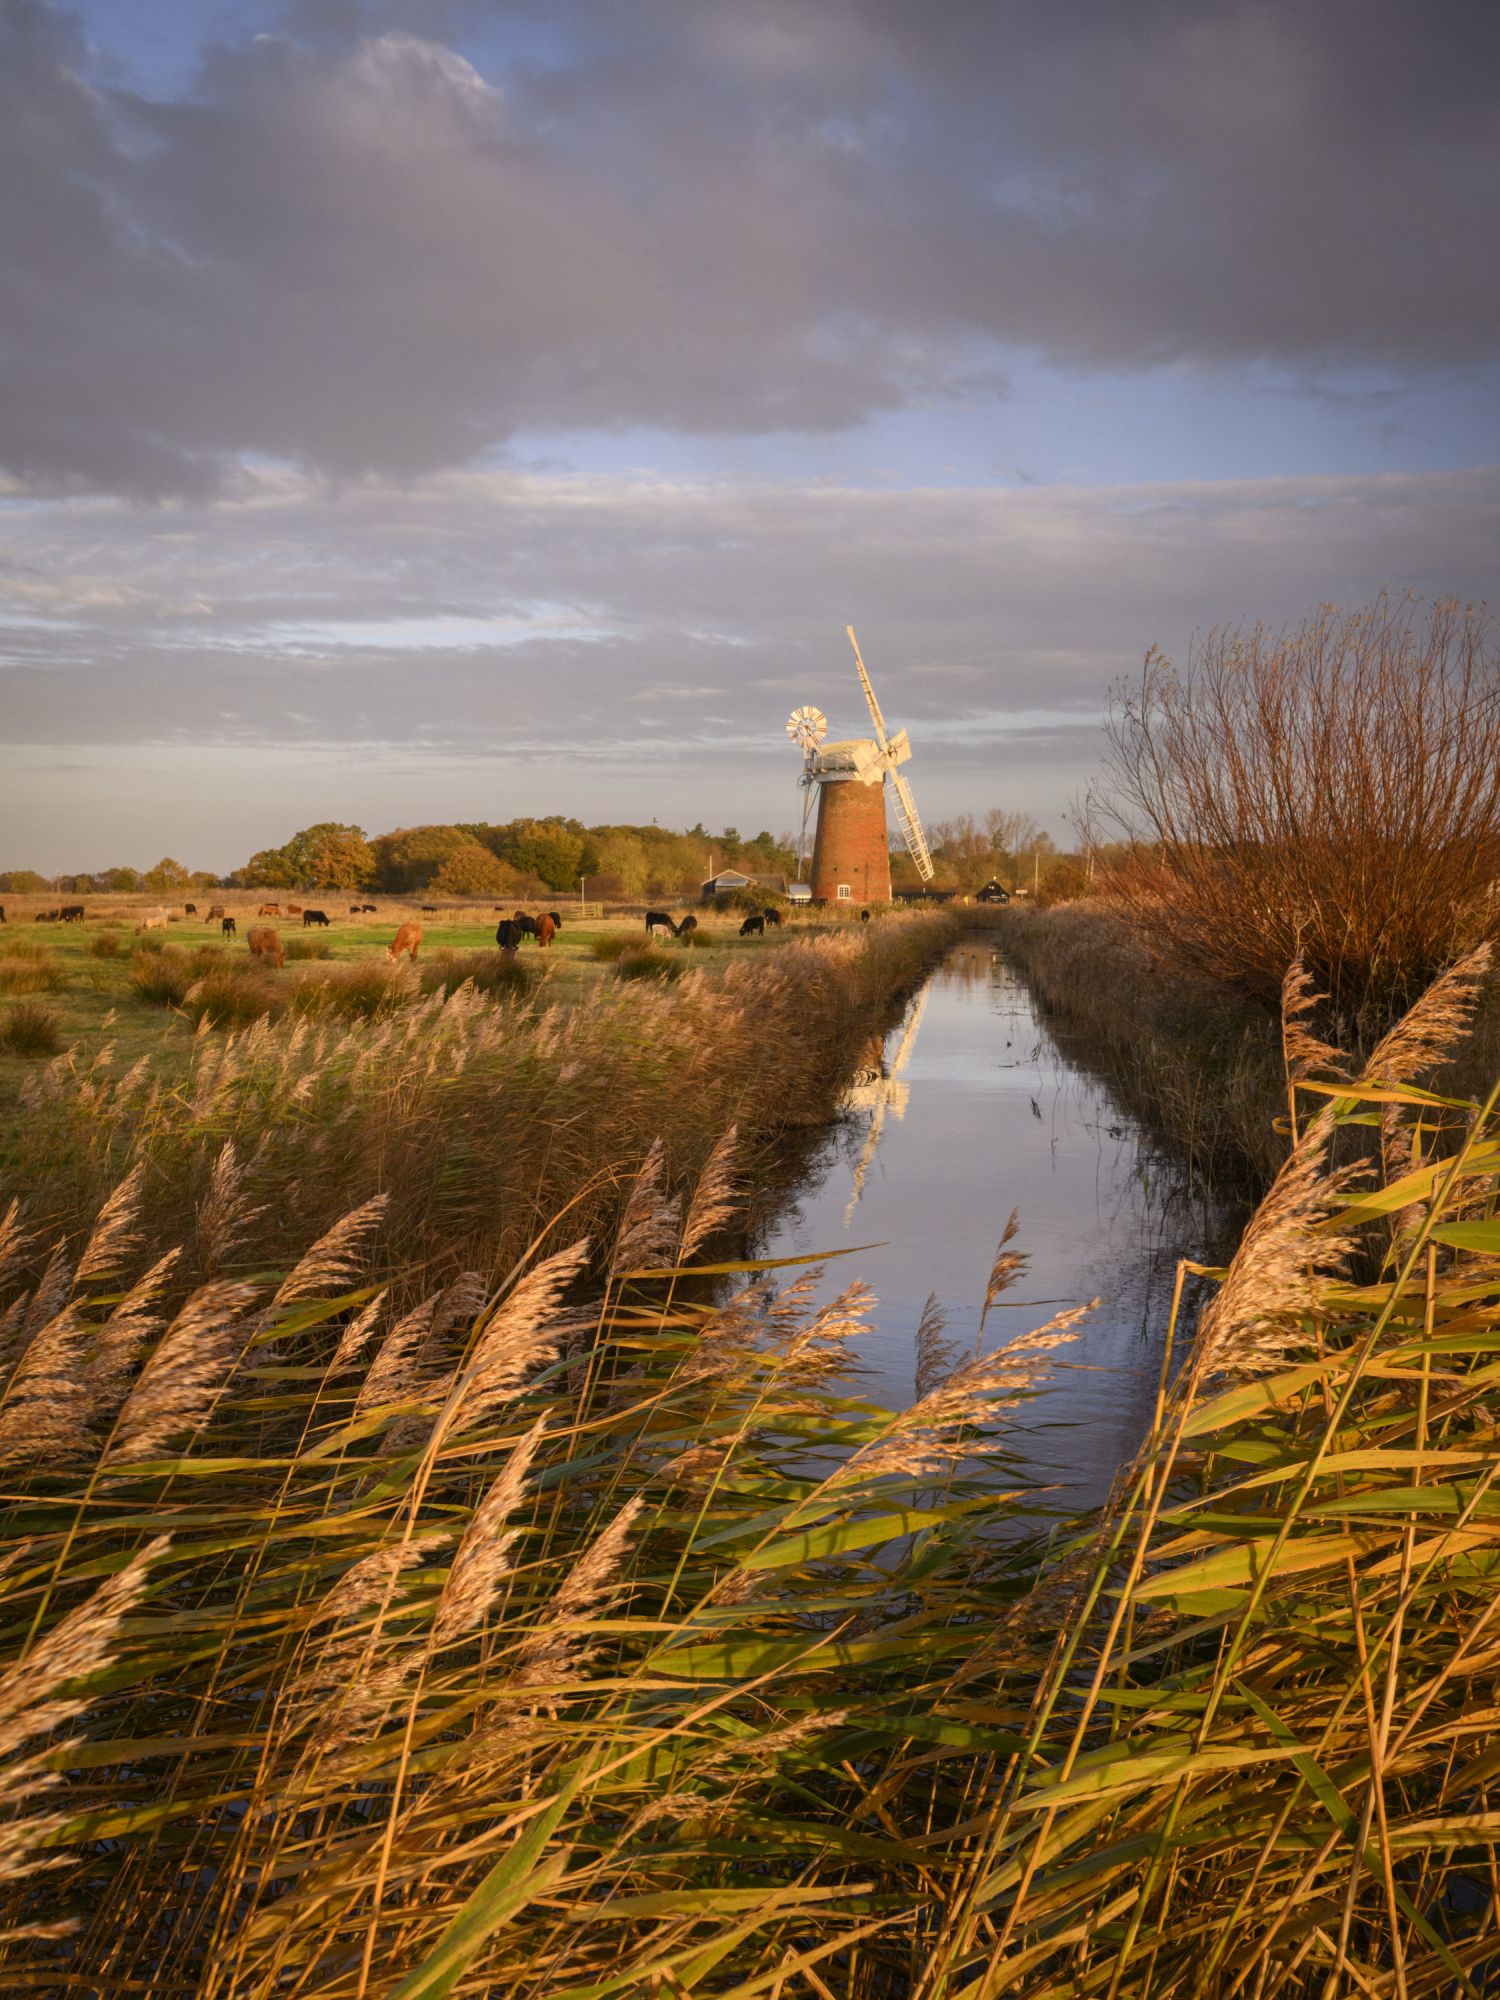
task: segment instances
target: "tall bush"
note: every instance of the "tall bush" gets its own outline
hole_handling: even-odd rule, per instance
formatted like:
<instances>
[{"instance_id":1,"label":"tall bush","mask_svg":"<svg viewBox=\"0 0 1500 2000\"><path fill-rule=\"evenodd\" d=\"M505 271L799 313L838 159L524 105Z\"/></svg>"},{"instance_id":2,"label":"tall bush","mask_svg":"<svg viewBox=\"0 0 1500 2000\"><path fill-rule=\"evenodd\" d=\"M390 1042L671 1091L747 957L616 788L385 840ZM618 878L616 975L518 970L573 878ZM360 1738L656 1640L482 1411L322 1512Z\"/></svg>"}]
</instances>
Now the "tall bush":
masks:
<instances>
[{"instance_id":1,"label":"tall bush","mask_svg":"<svg viewBox=\"0 0 1500 2000\"><path fill-rule=\"evenodd\" d=\"M1327 608L1292 632L1215 630L1179 675L1161 654L1149 654L1139 683L1121 692L1110 720L1109 780L1089 811L1093 835L1124 830L1134 844L1108 877L1158 956L1275 1005L1286 965L1299 955L1337 1012L1358 1032L1375 1032L1469 944L1500 931L1500 902L1491 893L1500 862L1500 662L1482 616L1446 600L1429 608L1384 597L1351 614Z\"/></svg>"}]
</instances>

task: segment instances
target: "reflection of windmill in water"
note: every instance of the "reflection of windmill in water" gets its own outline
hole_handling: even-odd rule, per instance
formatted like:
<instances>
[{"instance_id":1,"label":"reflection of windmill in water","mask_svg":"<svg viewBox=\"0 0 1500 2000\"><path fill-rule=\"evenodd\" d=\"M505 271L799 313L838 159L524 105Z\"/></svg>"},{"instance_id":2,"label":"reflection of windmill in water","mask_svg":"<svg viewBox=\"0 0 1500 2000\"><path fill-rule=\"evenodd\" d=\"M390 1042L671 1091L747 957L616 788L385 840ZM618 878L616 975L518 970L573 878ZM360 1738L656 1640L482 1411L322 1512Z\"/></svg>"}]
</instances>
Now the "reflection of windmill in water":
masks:
<instances>
[{"instance_id":1,"label":"reflection of windmill in water","mask_svg":"<svg viewBox=\"0 0 1500 2000\"><path fill-rule=\"evenodd\" d=\"M874 1059L856 1072L856 1079L842 1099L848 1109L869 1111L870 1121L864 1145L854 1173L851 1195L845 1213L845 1226L850 1222L861 1197L866 1176L879 1146L887 1113L897 1119L903 1119L909 1098L909 1086L901 1079L914 1049L929 994L924 986L904 1025L899 1043L888 1067L885 1061L883 1039L876 1038L869 1053Z\"/></svg>"}]
</instances>

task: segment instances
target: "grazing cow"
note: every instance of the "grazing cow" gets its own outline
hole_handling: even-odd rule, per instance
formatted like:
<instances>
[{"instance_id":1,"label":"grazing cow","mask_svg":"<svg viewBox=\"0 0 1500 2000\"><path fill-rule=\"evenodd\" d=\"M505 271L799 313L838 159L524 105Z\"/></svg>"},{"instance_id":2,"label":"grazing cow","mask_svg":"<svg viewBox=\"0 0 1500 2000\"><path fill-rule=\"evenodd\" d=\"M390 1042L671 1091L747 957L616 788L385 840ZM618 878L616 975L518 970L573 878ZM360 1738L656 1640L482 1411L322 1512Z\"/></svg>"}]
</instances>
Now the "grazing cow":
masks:
<instances>
[{"instance_id":1,"label":"grazing cow","mask_svg":"<svg viewBox=\"0 0 1500 2000\"><path fill-rule=\"evenodd\" d=\"M302 915L302 906L289 902L286 907L286 914L291 915Z\"/></svg>"},{"instance_id":2,"label":"grazing cow","mask_svg":"<svg viewBox=\"0 0 1500 2000\"><path fill-rule=\"evenodd\" d=\"M360 904L351 904L349 907L349 914L353 915L362 913L365 906Z\"/></svg>"},{"instance_id":3,"label":"grazing cow","mask_svg":"<svg viewBox=\"0 0 1500 2000\"><path fill-rule=\"evenodd\" d=\"M561 917L559 913L555 911L551 911L546 913L550 918L554 927L554 932L560 932L563 926Z\"/></svg>"},{"instance_id":4,"label":"grazing cow","mask_svg":"<svg viewBox=\"0 0 1500 2000\"><path fill-rule=\"evenodd\" d=\"M59 921L65 923L83 922L85 918L85 909L83 905L72 905L62 907L58 914Z\"/></svg>"},{"instance_id":5,"label":"grazing cow","mask_svg":"<svg viewBox=\"0 0 1500 2000\"><path fill-rule=\"evenodd\" d=\"M517 923L511 919L502 919L496 930L496 943L502 953L512 959L524 935Z\"/></svg>"},{"instance_id":6,"label":"grazing cow","mask_svg":"<svg viewBox=\"0 0 1500 2000\"><path fill-rule=\"evenodd\" d=\"M257 926L250 929L247 936L247 945L252 956L263 963L269 963L279 969L285 965L285 950L276 928L269 926Z\"/></svg>"},{"instance_id":7,"label":"grazing cow","mask_svg":"<svg viewBox=\"0 0 1500 2000\"><path fill-rule=\"evenodd\" d=\"M33 919L37 923L53 923L58 921L59 913L56 909L50 911L38 912Z\"/></svg>"},{"instance_id":8,"label":"grazing cow","mask_svg":"<svg viewBox=\"0 0 1500 2000\"><path fill-rule=\"evenodd\" d=\"M376 913L377 906L372 902L363 905L362 910L366 913Z\"/></svg>"},{"instance_id":9,"label":"grazing cow","mask_svg":"<svg viewBox=\"0 0 1500 2000\"><path fill-rule=\"evenodd\" d=\"M400 925L393 941L388 950L388 957L393 961L404 953L408 953L412 962L416 960L423 935L423 929L420 923L407 922Z\"/></svg>"},{"instance_id":10,"label":"grazing cow","mask_svg":"<svg viewBox=\"0 0 1500 2000\"><path fill-rule=\"evenodd\" d=\"M207 910L205 921L210 922L224 918L226 913L225 906L215 904Z\"/></svg>"},{"instance_id":11,"label":"grazing cow","mask_svg":"<svg viewBox=\"0 0 1500 2000\"><path fill-rule=\"evenodd\" d=\"M764 936L765 928L765 916L749 916L743 922L739 931L739 936L743 938L753 935Z\"/></svg>"},{"instance_id":12,"label":"grazing cow","mask_svg":"<svg viewBox=\"0 0 1500 2000\"><path fill-rule=\"evenodd\" d=\"M767 906L762 913L766 924L772 927L780 927L782 923L782 917L776 909Z\"/></svg>"},{"instance_id":13,"label":"grazing cow","mask_svg":"<svg viewBox=\"0 0 1500 2000\"><path fill-rule=\"evenodd\" d=\"M513 920L523 935L539 939L539 924L536 918L521 910L513 912Z\"/></svg>"},{"instance_id":14,"label":"grazing cow","mask_svg":"<svg viewBox=\"0 0 1500 2000\"><path fill-rule=\"evenodd\" d=\"M226 915L221 918L221 936L230 937L237 934L237 926L236 919L232 916Z\"/></svg>"},{"instance_id":15,"label":"grazing cow","mask_svg":"<svg viewBox=\"0 0 1500 2000\"><path fill-rule=\"evenodd\" d=\"M192 916L196 917L197 913L196 903L191 902L184 903L184 914L188 916Z\"/></svg>"},{"instance_id":16,"label":"grazing cow","mask_svg":"<svg viewBox=\"0 0 1500 2000\"><path fill-rule=\"evenodd\" d=\"M698 929L698 918L689 912L679 923L674 926L674 934L680 937L685 937L690 939L692 934Z\"/></svg>"},{"instance_id":17,"label":"grazing cow","mask_svg":"<svg viewBox=\"0 0 1500 2000\"><path fill-rule=\"evenodd\" d=\"M431 905L421 905L422 914L437 914L437 906Z\"/></svg>"},{"instance_id":18,"label":"grazing cow","mask_svg":"<svg viewBox=\"0 0 1500 2000\"><path fill-rule=\"evenodd\" d=\"M861 923L868 923L871 919L871 912L867 909L862 909L860 913L860 919Z\"/></svg>"},{"instance_id":19,"label":"grazing cow","mask_svg":"<svg viewBox=\"0 0 1500 2000\"><path fill-rule=\"evenodd\" d=\"M167 914L163 911L159 910L143 917L142 922L137 931L156 929L165 929L167 925Z\"/></svg>"},{"instance_id":20,"label":"grazing cow","mask_svg":"<svg viewBox=\"0 0 1500 2000\"><path fill-rule=\"evenodd\" d=\"M0 905L0 925L6 922L5 910L3 905Z\"/></svg>"},{"instance_id":21,"label":"grazing cow","mask_svg":"<svg viewBox=\"0 0 1500 2000\"><path fill-rule=\"evenodd\" d=\"M556 926L550 914L543 914L539 921L537 937L539 947L543 949L549 948L556 933Z\"/></svg>"},{"instance_id":22,"label":"grazing cow","mask_svg":"<svg viewBox=\"0 0 1500 2000\"><path fill-rule=\"evenodd\" d=\"M677 935L677 926L668 913L657 911L648 911L645 916L645 929L648 937L654 936L663 931L673 936Z\"/></svg>"},{"instance_id":23,"label":"grazing cow","mask_svg":"<svg viewBox=\"0 0 1500 2000\"><path fill-rule=\"evenodd\" d=\"M258 907L256 914L262 917L280 915L280 907L278 903L264 903Z\"/></svg>"},{"instance_id":24,"label":"grazing cow","mask_svg":"<svg viewBox=\"0 0 1500 2000\"><path fill-rule=\"evenodd\" d=\"M304 929L315 927L327 928L330 924L330 919L324 911L310 908L302 910L302 924Z\"/></svg>"}]
</instances>

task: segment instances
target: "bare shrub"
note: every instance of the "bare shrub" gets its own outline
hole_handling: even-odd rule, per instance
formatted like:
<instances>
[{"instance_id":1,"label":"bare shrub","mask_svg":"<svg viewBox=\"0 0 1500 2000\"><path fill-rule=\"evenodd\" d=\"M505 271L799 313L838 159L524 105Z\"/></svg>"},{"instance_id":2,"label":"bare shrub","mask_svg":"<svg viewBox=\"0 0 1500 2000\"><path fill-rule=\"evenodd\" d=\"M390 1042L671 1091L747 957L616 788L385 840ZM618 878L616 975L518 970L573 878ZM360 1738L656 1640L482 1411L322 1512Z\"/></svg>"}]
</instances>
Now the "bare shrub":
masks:
<instances>
[{"instance_id":1,"label":"bare shrub","mask_svg":"<svg viewBox=\"0 0 1500 2000\"><path fill-rule=\"evenodd\" d=\"M288 1004L287 990L257 970L237 965L209 970L186 990L182 1008L196 1024L206 1021L211 1026L223 1028L245 1026L263 1017L280 1015Z\"/></svg>"},{"instance_id":2,"label":"bare shrub","mask_svg":"<svg viewBox=\"0 0 1500 2000\"><path fill-rule=\"evenodd\" d=\"M135 952L129 984L136 997L147 1002L176 1007L182 1005L194 977L194 969L186 955L172 948Z\"/></svg>"},{"instance_id":3,"label":"bare shrub","mask_svg":"<svg viewBox=\"0 0 1500 2000\"><path fill-rule=\"evenodd\" d=\"M469 982L479 991L496 998L526 999L540 983L542 968L539 957L523 961L506 957L495 949L482 949L467 952L441 951L423 965L420 974L420 988L428 995L442 989L450 993Z\"/></svg>"},{"instance_id":4,"label":"bare shrub","mask_svg":"<svg viewBox=\"0 0 1500 2000\"><path fill-rule=\"evenodd\" d=\"M684 959L650 947L645 947L625 952L619 957L616 966L617 977L625 981L651 979L662 981L673 981L681 977L686 969Z\"/></svg>"},{"instance_id":5,"label":"bare shrub","mask_svg":"<svg viewBox=\"0 0 1500 2000\"><path fill-rule=\"evenodd\" d=\"M1158 957L1277 1006L1284 969L1297 957L1352 1032L1373 1034L1469 945L1500 932L1500 905L1491 890L1500 862L1500 705L1496 651L1482 616L1446 600L1428 609L1382 597L1370 608L1347 614L1328 608L1290 633L1214 631L1179 676L1159 653L1149 655L1139 684L1122 691L1111 717L1107 788L1090 805L1091 834L1122 830L1133 844L1108 870L1108 883Z\"/></svg>"},{"instance_id":6,"label":"bare shrub","mask_svg":"<svg viewBox=\"0 0 1500 2000\"><path fill-rule=\"evenodd\" d=\"M113 959L123 955L123 942L116 932L102 932L91 939L87 947L89 954L97 959Z\"/></svg>"},{"instance_id":7,"label":"bare shrub","mask_svg":"<svg viewBox=\"0 0 1500 2000\"><path fill-rule=\"evenodd\" d=\"M369 1019L404 1006L413 996L415 986L407 971L382 958L332 968L326 973L302 979L291 994L292 1010L300 1016Z\"/></svg>"},{"instance_id":8,"label":"bare shrub","mask_svg":"<svg viewBox=\"0 0 1500 2000\"><path fill-rule=\"evenodd\" d=\"M35 1001L21 1000L12 1004L0 1019L0 1046L12 1053L29 1057L51 1056L57 1053L61 1044L61 1022L55 1011Z\"/></svg>"},{"instance_id":9,"label":"bare shrub","mask_svg":"<svg viewBox=\"0 0 1500 2000\"><path fill-rule=\"evenodd\" d=\"M332 959L332 951L329 945L310 937L292 937L285 941L285 957L289 960L318 961Z\"/></svg>"},{"instance_id":10,"label":"bare shrub","mask_svg":"<svg viewBox=\"0 0 1500 2000\"><path fill-rule=\"evenodd\" d=\"M590 948L592 957L600 963L616 963L626 954L640 949L640 938L632 933L622 932L602 935L593 939Z\"/></svg>"},{"instance_id":11,"label":"bare shrub","mask_svg":"<svg viewBox=\"0 0 1500 2000\"><path fill-rule=\"evenodd\" d=\"M32 956L14 957L0 961L0 993L20 994L61 991L68 983L67 974L49 952L41 951Z\"/></svg>"}]
</instances>

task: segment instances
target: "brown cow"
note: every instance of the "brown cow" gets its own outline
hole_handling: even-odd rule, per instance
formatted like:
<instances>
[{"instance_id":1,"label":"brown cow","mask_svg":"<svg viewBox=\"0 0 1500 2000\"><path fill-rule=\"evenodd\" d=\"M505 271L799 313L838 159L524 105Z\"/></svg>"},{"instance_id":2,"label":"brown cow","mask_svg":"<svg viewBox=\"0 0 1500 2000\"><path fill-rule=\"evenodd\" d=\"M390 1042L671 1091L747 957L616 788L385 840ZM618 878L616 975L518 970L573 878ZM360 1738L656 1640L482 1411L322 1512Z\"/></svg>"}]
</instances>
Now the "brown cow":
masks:
<instances>
[{"instance_id":1,"label":"brown cow","mask_svg":"<svg viewBox=\"0 0 1500 2000\"><path fill-rule=\"evenodd\" d=\"M268 916L276 916L281 913L279 904L274 902L264 903L258 907L256 914L263 917Z\"/></svg>"},{"instance_id":2,"label":"brown cow","mask_svg":"<svg viewBox=\"0 0 1500 2000\"><path fill-rule=\"evenodd\" d=\"M555 921L550 914L543 914L538 922L538 945L544 949L550 946L556 934L557 928Z\"/></svg>"},{"instance_id":3,"label":"brown cow","mask_svg":"<svg viewBox=\"0 0 1500 2000\"><path fill-rule=\"evenodd\" d=\"M286 914L291 915L301 915L303 912L303 907L294 903L289 903L286 907Z\"/></svg>"},{"instance_id":4,"label":"brown cow","mask_svg":"<svg viewBox=\"0 0 1500 2000\"><path fill-rule=\"evenodd\" d=\"M249 951L254 958L281 968L285 962L285 949L276 929L269 926L255 926L248 931L247 940Z\"/></svg>"},{"instance_id":5,"label":"brown cow","mask_svg":"<svg viewBox=\"0 0 1500 2000\"><path fill-rule=\"evenodd\" d=\"M412 962L416 959L423 935L423 928L419 922L407 922L401 924L388 951L390 959L395 960L404 952L409 952Z\"/></svg>"}]
</instances>

